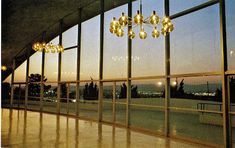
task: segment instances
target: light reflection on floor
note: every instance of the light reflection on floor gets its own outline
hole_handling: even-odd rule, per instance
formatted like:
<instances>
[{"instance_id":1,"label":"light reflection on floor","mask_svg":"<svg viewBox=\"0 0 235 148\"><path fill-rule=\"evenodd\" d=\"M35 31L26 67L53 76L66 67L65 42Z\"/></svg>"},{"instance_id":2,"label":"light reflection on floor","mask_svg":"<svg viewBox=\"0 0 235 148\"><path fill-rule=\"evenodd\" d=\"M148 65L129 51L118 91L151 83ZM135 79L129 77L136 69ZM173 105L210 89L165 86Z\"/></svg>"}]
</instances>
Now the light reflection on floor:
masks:
<instances>
[{"instance_id":1,"label":"light reflection on floor","mask_svg":"<svg viewBox=\"0 0 235 148\"><path fill-rule=\"evenodd\" d=\"M152 136L136 132L123 128L108 125L100 124L95 122L80 120L74 118L42 113L19 110L2 109L2 130L1 132L2 136L1 143L3 147L63 147L96 148L126 148L142 148L146 147L150 148L155 147L169 147L178 148L203 147L198 145L188 143L181 141Z\"/></svg>"}]
</instances>

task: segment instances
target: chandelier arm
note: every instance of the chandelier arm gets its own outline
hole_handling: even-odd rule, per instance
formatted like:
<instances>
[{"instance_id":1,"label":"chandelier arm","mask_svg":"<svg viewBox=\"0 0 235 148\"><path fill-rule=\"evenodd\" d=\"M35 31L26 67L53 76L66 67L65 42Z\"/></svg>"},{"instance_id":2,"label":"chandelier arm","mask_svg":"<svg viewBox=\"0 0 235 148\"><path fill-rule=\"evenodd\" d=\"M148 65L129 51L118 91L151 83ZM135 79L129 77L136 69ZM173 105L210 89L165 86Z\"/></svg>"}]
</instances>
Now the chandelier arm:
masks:
<instances>
[{"instance_id":1,"label":"chandelier arm","mask_svg":"<svg viewBox=\"0 0 235 148\"><path fill-rule=\"evenodd\" d=\"M148 15L148 17L143 20L145 21L149 21L150 17Z\"/></svg>"},{"instance_id":2,"label":"chandelier arm","mask_svg":"<svg viewBox=\"0 0 235 148\"><path fill-rule=\"evenodd\" d=\"M137 27L139 25L135 24L132 26L132 29Z\"/></svg>"},{"instance_id":3,"label":"chandelier arm","mask_svg":"<svg viewBox=\"0 0 235 148\"><path fill-rule=\"evenodd\" d=\"M150 28L157 27L157 25L152 25L149 23L144 23L144 25Z\"/></svg>"}]
</instances>

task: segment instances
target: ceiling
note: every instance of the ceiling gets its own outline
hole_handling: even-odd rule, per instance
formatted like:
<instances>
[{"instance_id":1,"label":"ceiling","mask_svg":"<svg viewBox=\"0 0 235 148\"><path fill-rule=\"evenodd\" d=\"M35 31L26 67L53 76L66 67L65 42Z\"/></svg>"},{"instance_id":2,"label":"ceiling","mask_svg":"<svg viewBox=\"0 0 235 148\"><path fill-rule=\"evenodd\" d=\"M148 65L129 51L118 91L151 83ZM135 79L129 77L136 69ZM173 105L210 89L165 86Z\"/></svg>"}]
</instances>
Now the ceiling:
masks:
<instances>
[{"instance_id":1,"label":"ceiling","mask_svg":"<svg viewBox=\"0 0 235 148\"><path fill-rule=\"evenodd\" d=\"M100 13L100 0L2 0L2 36L1 53L2 65L6 65L9 69L5 72L2 72L2 80L11 73L12 64L13 58L17 56L21 60L17 60L16 67L20 65L26 58L25 53L26 49L30 49L33 42L42 38L42 32L47 30L45 38L46 41L49 41L55 37L59 34L59 22L63 17L63 31L73 26L78 23L78 9L82 7L82 21L92 18ZM128 2L128 0L105 0L105 11L113 8L119 6ZM30 54L33 54L33 51L30 51Z\"/></svg>"}]
</instances>

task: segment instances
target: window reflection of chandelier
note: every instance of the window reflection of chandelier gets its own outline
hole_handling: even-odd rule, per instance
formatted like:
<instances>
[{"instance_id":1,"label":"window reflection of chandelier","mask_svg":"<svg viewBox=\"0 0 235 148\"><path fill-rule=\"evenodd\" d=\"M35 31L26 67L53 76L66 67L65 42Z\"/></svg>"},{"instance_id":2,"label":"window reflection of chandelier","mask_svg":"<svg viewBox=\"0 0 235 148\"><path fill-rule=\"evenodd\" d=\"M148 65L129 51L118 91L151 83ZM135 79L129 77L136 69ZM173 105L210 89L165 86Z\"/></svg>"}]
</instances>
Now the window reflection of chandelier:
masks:
<instances>
[{"instance_id":1,"label":"window reflection of chandelier","mask_svg":"<svg viewBox=\"0 0 235 148\"><path fill-rule=\"evenodd\" d=\"M153 27L152 33L152 37L154 38L158 38L160 36L160 32L158 30L158 25L162 24L161 33L162 35L166 36L166 35L174 30L174 27L169 17L165 17L161 19L160 18L154 10L151 15L151 16L144 19L144 17L142 14L142 0L140 0L140 10L137 10L137 14L135 15L133 19L127 16L123 13L122 14L122 15L117 21L115 17L114 17L110 24L110 32L114 34L119 37L122 37L124 34L124 27L131 26L131 27L128 31L128 36L130 39L134 39L135 37L135 33L132 29L139 25L140 29L139 35L140 39L145 39L147 36L147 34L144 29L144 25L149 25Z\"/></svg>"},{"instance_id":2,"label":"window reflection of chandelier","mask_svg":"<svg viewBox=\"0 0 235 148\"><path fill-rule=\"evenodd\" d=\"M43 43L37 42L32 45L32 49L36 51L42 52L44 48L45 53L50 53L48 52L53 53L59 53L64 51L64 50L63 46L58 44L59 45L55 45L51 43L41 42Z\"/></svg>"}]
</instances>

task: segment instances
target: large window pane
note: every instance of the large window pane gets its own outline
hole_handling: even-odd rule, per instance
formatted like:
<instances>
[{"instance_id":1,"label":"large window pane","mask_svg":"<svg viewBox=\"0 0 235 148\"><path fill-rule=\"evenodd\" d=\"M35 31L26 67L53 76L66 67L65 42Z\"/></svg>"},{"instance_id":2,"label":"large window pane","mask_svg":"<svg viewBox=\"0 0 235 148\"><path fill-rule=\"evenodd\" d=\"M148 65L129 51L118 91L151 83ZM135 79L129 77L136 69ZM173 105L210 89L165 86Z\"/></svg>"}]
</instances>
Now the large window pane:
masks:
<instances>
[{"instance_id":1,"label":"large window pane","mask_svg":"<svg viewBox=\"0 0 235 148\"><path fill-rule=\"evenodd\" d=\"M131 100L130 115L131 115L130 122L131 126L134 126L150 130L150 131L159 132L164 132L164 100L163 96L164 88L164 80L160 79L158 80L152 80L136 81L132 81L132 87L131 92L132 96Z\"/></svg>"},{"instance_id":2,"label":"large window pane","mask_svg":"<svg viewBox=\"0 0 235 148\"><path fill-rule=\"evenodd\" d=\"M69 29L62 34L62 39L63 37L62 42L64 48L65 48L77 45L78 29L78 25L75 25L75 26Z\"/></svg>"},{"instance_id":3,"label":"large window pane","mask_svg":"<svg viewBox=\"0 0 235 148\"><path fill-rule=\"evenodd\" d=\"M171 15L182 11L188 9L192 7L194 7L200 4L207 2L209 0L170 0L170 13Z\"/></svg>"},{"instance_id":4,"label":"large window pane","mask_svg":"<svg viewBox=\"0 0 235 148\"><path fill-rule=\"evenodd\" d=\"M15 71L14 76L14 82L25 82L26 80L26 65L27 61L23 62Z\"/></svg>"},{"instance_id":5,"label":"large window pane","mask_svg":"<svg viewBox=\"0 0 235 148\"><path fill-rule=\"evenodd\" d=\"M40 93L41 85L40 83L41 79L41 75L42 57L42 52L36 52L30 57L29 62L29 71L28 82L29 80L28 89L28 107L29 109L38 110L40 109Z\"/></svg>"},{"instance_id":6,"label":"large window pane","mask_svg":"<svg viewBox=\"0 0 235 148\"><path fill-rule=\"evenodd\" d=\"M74 81L76 80L77 66L77 48L73 48L75 49L70 49L63 52L62 55L62 61L61 66L62 64L61 77L61 81Z\"/></svg>"},{"instance_id":7,"label":"large window pane","mask_svg":"<svg viewBox=\"0 0 235 148\"><path fill-rule=\"evenodd\" d=\"M97 120L98 118L98 92L99 90L98 85L100 85L96 82L93 81L85 83L80 83L80 85L79 89L80 93L79 111L79 116L82 117L86 118L91 119Z\"/></svg>"},{"instance_id":8,"label":"large window pane","mask_svg":"<svg viewBox=\"0 0 235 148\"><path fill-rule=\"evenodd\" d=\"M37 52L35 53L30 57L29 62L29 75L32 74L40 74L41 76L41 72L42 58L42 54L41 52Z\"/></svg>"},{"instance_id":9,"label":"large window pane","mask_svg":"<svg viewBox=\"0 0 235 148\"><path fill-rule=\"evenodd\" d=\"M221 80L219 76L209 76L207 77L196 77L176 78L172 78L171 80L171 84L170 89L171 87L171 93L170 106L173 107L181 108L198 109L211 110L218 111L222 111L221 105L222 100L221 91L222 93L221 86Z\"/></svg>"},{"instance_id":10,"label":"large window pane","mask_svg":"<svg viewBox=\"0 0 235 148\"><path fill-rule=\"evenodd\" d=\"M195 112L176 110L170 110L170 122L169 120L170 126L170 135L187 137L190 138L197 139L201 141L207 142L215 144L219 144L222 145L223 143L223 133L222 118L222 114L205 113ZM216 120L217 122L213 121Z\"/></svg>"},{"instance_id":11,"label":"large window pane","mask_svg":"<svg viewBox=\"0 0 235 148\"><path fill-rule=\"evenodd\" d=\"M45 60L44 75L46 79L47 77L47 81L57 81L58 75L58 54L56 53L46 53L45 56Z\"/></svg>"},{"instance_id":12,"label":"large window pane","mask_svg":"<svg viewBox=\"0 0 235 148\"><path fill-rule=\"evenodd\" d=\"M123 37L118 37L114 34L111 34L109 30L110 23L114 16L117 20L121 15L123 11L127 16L127 5L124 5L117 8L111 10L105 13L104 26L104 79L113 78L125 78L127 75L127 58L126 60L127 54L127 37L126 33ZM127 32L127 29L124 29L125 32Z\"/></svg>"},{"instance_id":13,"label":"large window pane","mask_svg":"<svg viewBox=\"0 0 235 148\"><path fill-rule=\"evenodd\" d=\"M58 86L57 83L44 83L45 87L44 85L43 103L43 111L56 113L57 111L57 90Z\"/></svg>"},{"instance_id":14,"label":"large window pane","mask_svg":"<svg viewBox=\"0 0 235 148\"><path fill-rule=\"evenodd\" d=\"M161 34L159 38L152 38L152 33L153 27L152 27L148 25L143 25L144 29L147 33L147 38L143 40L139 38L140 26L137 26L133 28L134 31L136 35L134 39L132 41L132 75L133 77L144 76L163 75L164 73L164 43L164 39L162 35ZM163 2L162 0L158 1L150 0L144 0L143 3L143 14L145 18L146 18L151 15L152 11L155 10L157 14L161 17L163 17ZM133 6L133 17L137 12L138 9L139 11L139 3L134 1ZM161 25L157 26L158 31L159 30L161 29Z\"/></svg>"},{"instance_id":15,"label":"large window pane","mask_svg":"<svg viewBox=\"0 0 235 148\"><path fill-rule=\"evenodd\" d=\"M2 82L6 83L4 82L11 83L11 80L12 74L11 74Z\"/></svg>"},{"instance_id":16,"label":"large window pane","mask_svg":"<svg viewBox=\"0 0 235 148\"><path fill-rule=\"evenodd\" d=\"M204 9L173 20L173 24L175 25L175 30L171 34L171 65L171 71L173 74L186 73L207 72L220 71L220 42L219 19L219 10L218 5L215 5Z\"/></svg>"},{"instance_id":17,"label":"large window pane","mask_svg":"<svg viewBox=\"0 0 235 148\"><path fill-rule=\"evenodd\" d=\"M13 106L17 108L24 108L25 98L25 84L14 84L13 86L12 84L13 90Z\"/></svg>"},{"instance_id":18,"label":"large window pane","mask_svg":"<svg viewBox=\"0 0 235 148\"><path fill-rule=\"evenodd\" d=\"M100 43L100 20L100 16L96 16L96 17L82 23L81 45L81 62L80 75L80 79L84 79L88 80L92 78L93 79L98 79L99 67L99 61L100 49L99 51Z\"/></svg>"},{"instance_id":19,"label":"large window pane","mask_svg":"<svg viewBox=\"0 0 235 148\"><path fill-rule=\"evenodd\" d=\"M171 89L170 94L171 92L170 107L170 132L172 135L183 136L198 139L200 140L218 144L223 144L223 138L222 108L222 99L221 80L220 76L207 76L203 77L197 77L175 78L171 78Z\"/></svg>"},{"instance_id":20,"label":"large window pane","mask_svg":"<svg viewBox=\"0 0 235 148\"><path fill-rule=\"evenodd\" d=\"M231 70L235 70L235 41L234 43L235 35L235 16L233 12L234 12L235 6L235 1L231 0L227 0L225 1L226 5L226 19L227 27L226 25L227 29L227 49L228 55L227 53L228 57L228 69Z\"/></svg>"}]
</instances>

